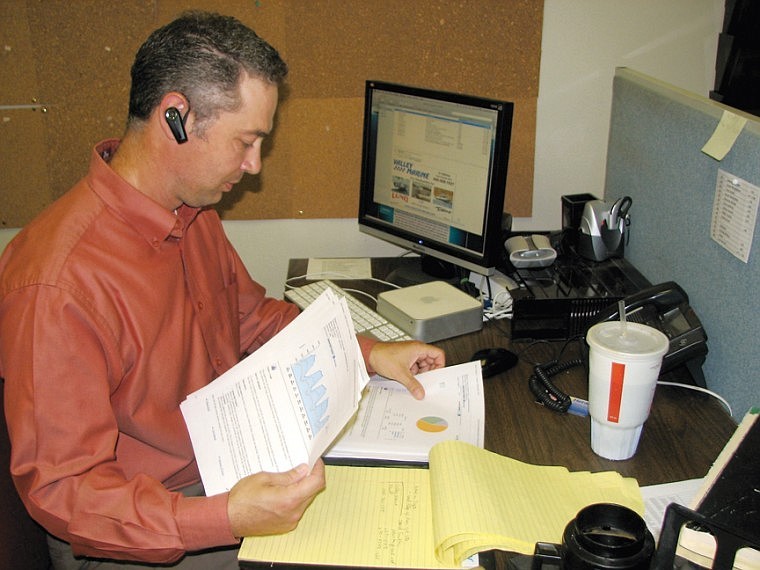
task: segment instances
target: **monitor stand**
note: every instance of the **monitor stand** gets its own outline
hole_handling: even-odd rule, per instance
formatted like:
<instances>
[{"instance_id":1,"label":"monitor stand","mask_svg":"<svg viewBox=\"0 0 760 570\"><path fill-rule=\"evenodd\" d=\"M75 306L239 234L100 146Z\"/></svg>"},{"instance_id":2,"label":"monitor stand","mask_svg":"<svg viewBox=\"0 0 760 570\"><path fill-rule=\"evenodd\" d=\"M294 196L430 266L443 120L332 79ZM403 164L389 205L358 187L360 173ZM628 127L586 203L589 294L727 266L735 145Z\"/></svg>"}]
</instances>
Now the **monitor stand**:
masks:
<instances>
[{"instance_id":1,"label":"monitor stand","mask_svg":"<svg viewBox=\"0 0 760 570\"><path fill-rule=\"evenodd\" d=\"M456 285L458 281L458 277L460 269L454 264L426 255L422 255L417 258L405 258L405 263L401 264L390 272L385 280L401 287L405 287L435 281L445 281L451 284Z\"/></svg>"}]
</instances>

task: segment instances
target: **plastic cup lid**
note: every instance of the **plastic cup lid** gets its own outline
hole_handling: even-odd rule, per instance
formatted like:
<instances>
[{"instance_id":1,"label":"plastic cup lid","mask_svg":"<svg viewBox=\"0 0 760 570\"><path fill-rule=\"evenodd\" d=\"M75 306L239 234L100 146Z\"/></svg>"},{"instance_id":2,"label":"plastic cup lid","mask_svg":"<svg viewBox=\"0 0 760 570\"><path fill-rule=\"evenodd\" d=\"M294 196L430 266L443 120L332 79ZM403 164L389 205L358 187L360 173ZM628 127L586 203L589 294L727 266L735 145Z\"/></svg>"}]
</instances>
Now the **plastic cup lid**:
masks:
<instances>
[{"instance_id":1,"label":"plastic cup lid","mask_svg":"<svg viewBox=\"0 0 760 570\"><path fill-rule=\"evenodd\" d=\"M666 335L654 327L638 323L628 322L624 325L619 321L609 321L594 325L589 330L586 337L588 344L592 347L623 354L633 357L650 358L663 356L669 348L669 341Z\"/></svg>"}]
</instances>

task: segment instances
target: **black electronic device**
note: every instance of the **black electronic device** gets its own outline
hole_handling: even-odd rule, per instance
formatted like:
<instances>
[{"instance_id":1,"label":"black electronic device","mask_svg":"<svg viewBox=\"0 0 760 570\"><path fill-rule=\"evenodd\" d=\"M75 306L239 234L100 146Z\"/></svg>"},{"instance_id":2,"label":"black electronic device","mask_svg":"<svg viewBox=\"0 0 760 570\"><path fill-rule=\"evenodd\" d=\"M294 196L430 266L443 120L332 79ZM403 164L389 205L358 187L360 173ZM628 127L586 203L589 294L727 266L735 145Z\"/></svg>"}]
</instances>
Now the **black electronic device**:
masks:
<instances>
[{"instance_id":1,"label":"black electronic device","mask_svg":"<svg viewBox=\"0 0 760 570\"><path fill-rule=\"evenodd\" d=\"M504 348L499 347L497 348L490 348L479 350L473 355L471 360L475 360L480 361L483 379L486 379L508 370L515 366L518 362L518 358L516 354Z\"/></svg>"},{"instance_id":2,"label":"black electronic device","mask_svg":"<svg viewBox=\"0 0 760 570\"><path fill-rule=\"evenodd\" d=\"M644 520L634 511L624 506L611 503L595 503L587 506L580 510L575 518L568 523L563 533L561 544L542 542L536 542L533 556L520 555L509 559L507 568L513 570L648 570L655 554L655 541Z\"/></svg>"},{"instance_id":3,"label":"black electronic device","mask_svg":"<svg viewBox=\"0 0 760 570\"><path fill-rule=\"evenodd\" d=\"M760 116L760 42L760 4L755 0L727 0L725 4L725 12L722 32L719 34L715 70L715 87L709 94L710 98L735 108Z\"/></svg>"},{"instance_id":4,"label":"black electronic device","mask_svg":"<svg viewBox=\"0 0 760 570\"><path fill-rule=\"evenodd\" d=\"M179 111L174 107L169 107L165 113L165 118L177 143L182 144L188 141L187 133L184 126L184 120Z\"/></svg>"},{"instance_id":5,"label":"black electronic device","mask_svg":"<svg viewBox=\"0 0 760 570\"><path fill-rule=\"evenodd\" d=\"M651 326L663 332L669 338L669 348L662 362L661 373L669 372L682 365L686 367L696 385L706 387L702 368L707 352L707 336L700 320L689 303L688 295L676 282L669 281L644 289L623 299L625 310L626 320ZM620 320L618 305L611 305L597 314L597 321Z\"/></svg>"},{"instance_id":6,"label":"black electronic device","mask_svg":"<svg viewBox=\"0 0 760 570\"><path fill-rule=\"evenodd\" d=\"M614 503L596 503L583 508L566 526L560 543L535 542L534 555L518 555L508 559L507 568L513 570L670 570L676 568L702 568L677 557L680 534L686 525L708 532L715 546L715 553L712 568L716 570L729 570L735 566L741 551L757 550L760 545L755 535L745 530L736 530L676 503L670 503L666 509L659 541L656 543L643 518L631 509Z\"/></svg>"},{"instance_id":7,"label":"black electronic device","mask_svg":"<svg viewBox=\"0 0 760 570\"><path fill-rule=\"evenodd\" d=\"M430 258L451 264L455 272L460 269L486 275L492 275L503 254L504 203L514 104L481 97L367 80L365 88L365 105L358 221L360 231L421 254L421 265L412 269L407 267L389 276L388 280L404 286L449 276L438 263L428 264Z\"/></svg>"}]
</instances>

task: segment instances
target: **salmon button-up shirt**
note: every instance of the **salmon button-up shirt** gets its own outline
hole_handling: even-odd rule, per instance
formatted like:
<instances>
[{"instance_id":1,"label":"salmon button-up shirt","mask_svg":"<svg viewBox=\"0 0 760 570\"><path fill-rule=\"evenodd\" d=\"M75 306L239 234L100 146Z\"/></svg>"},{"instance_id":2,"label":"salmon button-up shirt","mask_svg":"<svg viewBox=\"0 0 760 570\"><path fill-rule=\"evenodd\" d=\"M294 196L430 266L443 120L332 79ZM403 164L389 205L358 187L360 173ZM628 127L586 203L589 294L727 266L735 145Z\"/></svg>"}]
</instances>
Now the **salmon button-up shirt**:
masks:
<instances>
[{"instance_id":1,"label":"salmon button-up shirt","mask_svg":"<svg viewBox=\"0 0 760 570\"><path fill-rule=\"evenodd\" d=\"M297 315L295 305L266 297L264 289L252 279L225 235L218 215L212 209L179 208L176 213L167 211L124 181L107 165L119 142L111 139L95 146L88 175L20 232L0 258L0 377L5 378L5 411L12 443L12 476L31 515L51 533L72 544L74 554L155 562L174 561L188 551L236 543L227 518L227 493L211 497L185 497L176 490L201 480L179 404L185 397L236 364L245 353L255 351ZM365 358L372 346L365 340L361 343Z\"/></svg>"}]
</instances>

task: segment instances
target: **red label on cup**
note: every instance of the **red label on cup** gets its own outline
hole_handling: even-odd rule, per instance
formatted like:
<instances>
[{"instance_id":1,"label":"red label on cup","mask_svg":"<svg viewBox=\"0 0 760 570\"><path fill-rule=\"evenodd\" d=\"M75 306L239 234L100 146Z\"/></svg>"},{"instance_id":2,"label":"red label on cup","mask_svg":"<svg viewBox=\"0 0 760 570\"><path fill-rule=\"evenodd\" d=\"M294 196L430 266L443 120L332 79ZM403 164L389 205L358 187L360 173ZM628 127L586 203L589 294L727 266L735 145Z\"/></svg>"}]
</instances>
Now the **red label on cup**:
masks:
<instances>
[{"instance_id":1,"label":"red label on cup","mask_svg":"<svg viewBox=\"0 0 760 570\"><path fill-rule=\"evenodd\" d=\"M608 406L608 412L607 421L615 423L619 422L624 379L625 373L625 364L613 362L611 367L610 380L610 386Z\"/></svg>"}]
</instances>

